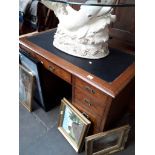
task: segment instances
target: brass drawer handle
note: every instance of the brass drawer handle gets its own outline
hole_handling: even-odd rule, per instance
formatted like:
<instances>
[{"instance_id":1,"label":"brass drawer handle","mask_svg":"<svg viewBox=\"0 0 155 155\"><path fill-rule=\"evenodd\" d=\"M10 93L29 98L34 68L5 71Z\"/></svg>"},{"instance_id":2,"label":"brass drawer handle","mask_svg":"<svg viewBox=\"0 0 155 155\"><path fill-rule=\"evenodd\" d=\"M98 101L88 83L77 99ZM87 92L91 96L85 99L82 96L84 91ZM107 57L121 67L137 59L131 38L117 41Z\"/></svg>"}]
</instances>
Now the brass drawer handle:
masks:
<instances>
[{"instance_id":1,"label":"brass drawer handle","mask_svg":"<svg viewBox=\"0 0 155 155\"><path fill-rule=\"evenodd\" d=\"M89 86L85 86L85 89L89 92L93 94L95 94L95 90L91 89Z\"/></svg>"},{"instance_id":2,"label":"brass drawer handle","mask_svg":"<svg viewBox=\"0 0 155 155\"><path fill-rule=\"evenodd\" d=\"M49 66L49 70L52 72L56 71L54 70L56 69L52 66Z\"/></svg>"},{"instance_id":3,"label":"brass drawer handle","mask_svg":"<svg viewBox=\"0 0 155 155\"><path fill-rule=\"evenodd\" d=\"M93 104L90 102L91 101L85 98L84 101L86 103L90 106Z\"/></svg>"}]
</instances>

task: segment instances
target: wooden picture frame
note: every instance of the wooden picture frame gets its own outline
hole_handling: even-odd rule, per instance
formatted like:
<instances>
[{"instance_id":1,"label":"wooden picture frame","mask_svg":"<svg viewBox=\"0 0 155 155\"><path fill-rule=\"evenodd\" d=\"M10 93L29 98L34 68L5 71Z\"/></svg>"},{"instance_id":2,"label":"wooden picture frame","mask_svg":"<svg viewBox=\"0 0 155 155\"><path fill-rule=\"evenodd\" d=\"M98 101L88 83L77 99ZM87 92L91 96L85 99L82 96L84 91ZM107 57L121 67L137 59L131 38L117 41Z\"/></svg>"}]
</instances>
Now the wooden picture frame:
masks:
<instances>
[{"instance_id":1,"label":"wooden picture frame","mask_svg":"<svg viewBox=\"0 0 155 155\"><path fill-rule=\"evenodd\" d=\"M76 152L80 152L84 143L84 139L87 133L91 123L89 120L72 105L64 98L63 98L61 102L61 104L59 116L58 125L58 129L71 145L75 150Z\"/></svg>"},{"instance_id":2,"label":"wooden picture frame","mask_svg":"<svg viewBox=\"0 0 155 155\"><path fill-rule=\"evenodd\" d=\"M19 64L19 102L30 112L32 112L32 105L33 93L34 81L34 77L35 77L28 69L23 66Z\"/></svg>"},{"instance_id":3,"label":"wooden picture frame","mask_svg":"<svg viewBox=\"0 0 155 155\"><path fill-rule=\"evenodd\" d=\"M104 155L111 154L115 152L123 150L128 137L128 134L130 130L130 126L129 125L125 125L125 126L104 132L100 133L90 136L86 137L85 140L85 149L86 155Z\"/></svg>"}]
</instances>

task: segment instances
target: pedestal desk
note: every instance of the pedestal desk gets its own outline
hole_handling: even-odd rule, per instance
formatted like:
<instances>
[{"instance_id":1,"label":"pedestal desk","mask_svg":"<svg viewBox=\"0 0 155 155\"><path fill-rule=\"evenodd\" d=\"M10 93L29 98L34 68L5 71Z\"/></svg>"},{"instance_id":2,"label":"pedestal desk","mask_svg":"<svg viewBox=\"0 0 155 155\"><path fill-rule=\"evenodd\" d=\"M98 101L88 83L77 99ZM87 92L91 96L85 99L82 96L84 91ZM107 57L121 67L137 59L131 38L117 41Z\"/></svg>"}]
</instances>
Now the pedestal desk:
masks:
<instances>
[{"instance_id":1,"label":"pedestal desk","mask_svg":"<svg viewBox=\"0 0 155 155\"><path fill-rule=\"evenodd\" d=\"M72 96L71 103L80 111L91 120L92 124L92 129L93 133L101 132L106 129L108 125L121 117L127 108L130 102L131 96L134 91L134 56L125 52L109 47L110 53L107 57L100 59L96 60L92 60L84 59L72 56L65 53L55 48L52 43L55 30L54 29L43 32L37 33L31 36L27 36L19 38L20 45L20 49L23 50L32 57L40 61L44 67L55 75L59 77L69 83L72 87Z\"/></svg>"}]
</instances>

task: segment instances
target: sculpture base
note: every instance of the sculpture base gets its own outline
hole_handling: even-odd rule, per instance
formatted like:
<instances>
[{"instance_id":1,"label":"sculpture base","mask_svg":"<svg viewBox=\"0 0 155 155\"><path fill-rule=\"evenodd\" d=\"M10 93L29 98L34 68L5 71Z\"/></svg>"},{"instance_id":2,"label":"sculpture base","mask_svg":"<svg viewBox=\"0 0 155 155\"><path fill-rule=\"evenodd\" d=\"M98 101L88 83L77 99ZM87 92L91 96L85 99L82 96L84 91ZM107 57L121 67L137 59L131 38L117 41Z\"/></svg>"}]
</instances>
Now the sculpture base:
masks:
<instances>
[{"instance_id":1,"label":"sculpture base","mask_svg":"<svg viewBox=\"0 0 155 155\"><path fill-rule=\"evenodd\" d=\"M90 42L91 41L87 38L73 38L69 36L60 34L57 31L54 37L53 45L58 49L61 50L61 51L74 56L89 59L99 59L105 57L109 54L108 45L106 42L97 43L97 44Z\"/></svg>"}]
</instances>

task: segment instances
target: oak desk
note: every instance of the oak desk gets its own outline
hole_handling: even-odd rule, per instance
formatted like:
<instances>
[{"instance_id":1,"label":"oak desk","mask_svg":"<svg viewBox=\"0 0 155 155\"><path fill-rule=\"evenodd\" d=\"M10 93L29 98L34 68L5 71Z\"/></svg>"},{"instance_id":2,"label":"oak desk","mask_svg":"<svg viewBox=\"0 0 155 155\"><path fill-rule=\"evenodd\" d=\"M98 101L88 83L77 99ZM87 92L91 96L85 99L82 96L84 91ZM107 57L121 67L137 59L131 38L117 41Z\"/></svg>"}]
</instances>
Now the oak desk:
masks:
<instances>
[{"instance_id":1,"label":"oak desk","mask_svg":"<svg viewBox=\"0 0 155 155\"><path fill-rule=\"evenodd\" d=\"M72 85L72 104L91 120L93 125L93 133L97 133L103 131L108 124L121 117L125 110L129 104L132 92L134 92L134 56L130 54L123 52L119 50L110 48L110 53L107 57L97 60L92 60L84 59L72 56L65 53L57 49L52 45L55 29L42 32L38 33L31 36L27 36L19 38L20 45L20 49L24 50L27 53L32 57L40 61L46 69L67 82Z\"/></svg>"}]
</instances>

